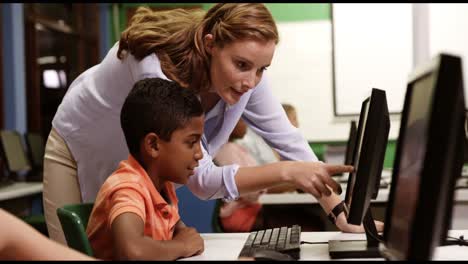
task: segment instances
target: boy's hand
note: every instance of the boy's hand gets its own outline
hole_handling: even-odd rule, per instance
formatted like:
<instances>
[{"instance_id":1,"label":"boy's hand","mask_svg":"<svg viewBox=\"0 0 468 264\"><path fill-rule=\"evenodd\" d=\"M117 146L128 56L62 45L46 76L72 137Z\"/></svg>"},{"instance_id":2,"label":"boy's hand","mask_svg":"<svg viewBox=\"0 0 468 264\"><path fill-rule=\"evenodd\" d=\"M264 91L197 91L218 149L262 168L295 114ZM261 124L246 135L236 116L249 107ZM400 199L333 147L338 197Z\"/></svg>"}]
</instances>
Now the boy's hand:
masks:
<instances>
[{"instance_id":1,"label":"boy's hand","mask_svg":"<svg viewBox=\"0 0 468 264\"><path fill-rule=\"evenodd\" d=\"M178 230L178 232L174 235L173 240L180 241L183 246L184 244L184 251L183 257L188 257L201 254L204 250L204 242L200 235L196 230L195 228L189 227L183 227Z\"/></svg>"}]
</instances>

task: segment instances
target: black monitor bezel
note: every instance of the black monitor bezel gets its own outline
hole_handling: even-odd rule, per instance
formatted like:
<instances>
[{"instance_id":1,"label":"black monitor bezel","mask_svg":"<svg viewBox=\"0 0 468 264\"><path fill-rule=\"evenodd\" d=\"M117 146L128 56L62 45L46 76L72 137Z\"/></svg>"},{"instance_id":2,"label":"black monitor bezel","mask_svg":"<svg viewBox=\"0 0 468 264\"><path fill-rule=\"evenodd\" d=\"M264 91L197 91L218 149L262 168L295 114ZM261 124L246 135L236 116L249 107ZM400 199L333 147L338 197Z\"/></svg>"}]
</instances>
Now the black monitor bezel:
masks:
<instances>
[{"instance_id":1,"label":"black monitor bezel","mask_svg":"<svg viewBox=\"0 0 468 264\"><path fill-rule=\"evenodd\" d=\"M345 197L345 202L349 210L347 217L347 222L356 225L361 225L365 215L370 206L371 200L377 197L384 160L390 126L390 120L385 91L373 87L371 96L364 100L362 104L353 156L353 166L355 166L357 152L359 151L360 135L362 134L361 152L359 158L359 162L354 172L349 174L347 187ZM353 190L350 198L351 182L355 179ZM365 110L368 103L367 116L364 121ZM366 123L364 133L362 131L365 120ZM383 140L380 147L378 140ZM351 197L351 202L348 201Z\"/></svg>"},{"instance_id":2,"label":"black monitor bezel","mask_svg":"<svg viewBox=\"0 0 468 264\"><path fill-rule=\"evenodd\" d=\"M463 83L460 58L445 54L440 54L428 63L417 68L412 72L408 81L394 163L391 186L388 201L384 231L382 253L387 259L396 260L431 260L434 248L445 238L450 221L453 202L454 187L456 179L460 175L462 166L462 157L459 153L463 147L460 141L461 132L456 130L463 129L461 117L455 119L455 112L463 110L463 119L465 114ZM432 106L427 126L426 152L421 173L416 209L411 224L411 231L408 235L408 250L403 253L389 246L389 234L392 230L391 225L392 213L394 209L394 202L398 180L400 161L406 133L406 127L414 85L416 81L423 79L433 73L435 80ZM440 191L441 185L448 194L444 196ZM451 135L446 136L446 129L454 126L454 129L449 129ZM444 175L448 173L448 177L431 177L431 175ZM441 86L450 87L456 87L456 89L447 89ZM457 85L456 80L462 81ZM436 211L443 209L443 213ZM442 209L439 205L444 205Z\"/></svg>"}]
</instances>

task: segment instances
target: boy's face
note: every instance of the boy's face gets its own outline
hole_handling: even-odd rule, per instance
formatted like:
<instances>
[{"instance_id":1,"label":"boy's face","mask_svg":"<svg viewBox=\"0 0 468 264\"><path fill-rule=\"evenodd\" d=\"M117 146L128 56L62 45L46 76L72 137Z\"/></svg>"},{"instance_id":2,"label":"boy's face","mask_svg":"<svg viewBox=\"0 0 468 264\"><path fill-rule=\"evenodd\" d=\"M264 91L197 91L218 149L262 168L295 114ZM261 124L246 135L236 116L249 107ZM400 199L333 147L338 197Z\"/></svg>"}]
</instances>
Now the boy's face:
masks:
<instances>
[{"instance_id":1,"label":"boy's face","mask_svg":"<svg viewBox=\"0 0 468 264\"><path fill-rule=\"evenodd\" d=\"M157 159L159 172L165 179L176 183L183 184L187 183L189 176L193 175L195 167L198 167L198 162L203 156L201 148L200 140L203 133L204 125L204 115L192 118L186 123L185 127L177 129L172 133L170 141L165 141L161 140L158 145L159 151L159 158Z\"/></svg>"}]
</instances>

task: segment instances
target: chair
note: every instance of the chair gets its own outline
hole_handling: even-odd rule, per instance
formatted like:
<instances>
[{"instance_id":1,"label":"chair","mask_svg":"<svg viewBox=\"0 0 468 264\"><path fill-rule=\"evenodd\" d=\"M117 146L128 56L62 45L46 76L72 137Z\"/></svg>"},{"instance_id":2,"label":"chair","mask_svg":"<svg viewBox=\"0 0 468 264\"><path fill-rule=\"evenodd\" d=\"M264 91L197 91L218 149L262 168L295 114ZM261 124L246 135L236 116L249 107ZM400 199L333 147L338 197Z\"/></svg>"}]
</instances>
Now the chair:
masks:
<instances>
[{"instance_id":1,"label":"chair","mask_svg":"<svg viewBox=\"0 0 468 264\"><path fill-rule=\"evenodd\" d=\"M217 199L215 203L215 205L212 216L212 228L215 233L223 233L225 232L221 224L219 214L222 203L222 201L221 199Z\"/></svg>"},{"instance_id":2,"label":"chair","mask_svg":"<svg viewBox=\"0 0 468 264\"><path fill-rule=\"evenodd\" d=\"M94 203L83 203L81 204L76 204L66 205L60 208L57 208L57 214L63 230L67 243L69 247L79 251L90 256L93 256L93 252L86 233L86 229L88 222L89 217L91 213Z\"/></svg>"}]
</instances>

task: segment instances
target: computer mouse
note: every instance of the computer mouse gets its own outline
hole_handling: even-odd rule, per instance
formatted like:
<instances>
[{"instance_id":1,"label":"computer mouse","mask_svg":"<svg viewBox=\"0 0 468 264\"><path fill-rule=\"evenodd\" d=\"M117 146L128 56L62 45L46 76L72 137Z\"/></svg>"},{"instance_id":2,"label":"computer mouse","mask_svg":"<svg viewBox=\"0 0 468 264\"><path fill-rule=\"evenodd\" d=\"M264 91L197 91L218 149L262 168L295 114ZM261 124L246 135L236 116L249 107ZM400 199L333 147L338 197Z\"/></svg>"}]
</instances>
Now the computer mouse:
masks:
<instances>
[{"instance_id":1,"label":"computer mouse","mask_svg":"<svg viewBox=\"0 0 468 264\"><path fill-rule=\"evenodd\" d=\"M260 251L256 251L253 256L255 261L294 261L295 259L290 256L290 255L276 251L270 250L258 250Z\"/></svg>"}]
</instances>

